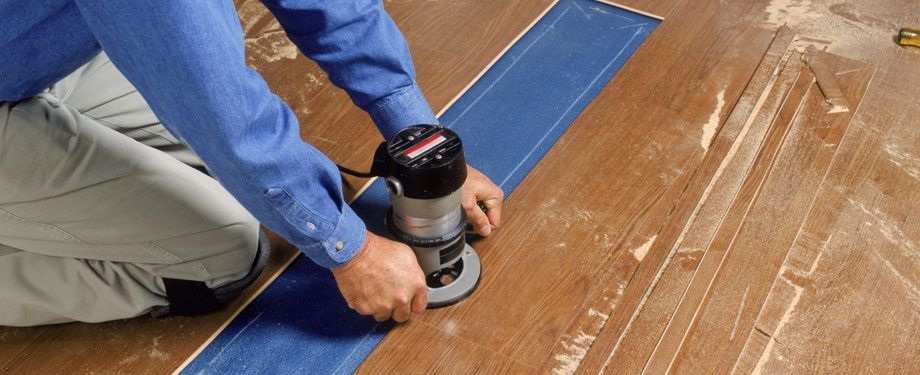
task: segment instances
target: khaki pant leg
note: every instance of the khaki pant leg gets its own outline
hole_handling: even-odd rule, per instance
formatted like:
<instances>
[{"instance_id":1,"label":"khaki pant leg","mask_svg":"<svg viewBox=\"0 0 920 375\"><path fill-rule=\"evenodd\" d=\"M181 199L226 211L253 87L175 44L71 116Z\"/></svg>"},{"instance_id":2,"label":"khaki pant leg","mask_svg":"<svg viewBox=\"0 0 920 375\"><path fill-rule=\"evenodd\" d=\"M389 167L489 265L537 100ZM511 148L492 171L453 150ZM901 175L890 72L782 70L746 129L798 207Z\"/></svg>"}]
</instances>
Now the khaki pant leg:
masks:
<instances>
[{"instance_id":1,"label":"khaki pant leg","mask_svg":"<svg viewBox=\"0 0 920 375\"><path fill-rule=\"evenodd\" d=\"M74 107L89 104L76 99L89 83L103 92L107 86L97 84L113 77L109 74L96 74L94 79L73 80L72 84L59 84L37 97L14 103L0 103L0 280L0 325L33 325L72 321L96 322L138 316L166 303L162 278L206 281L207 286L216 287L242 278L249 272L258 244L258 222L214 180L179 161L183 158L143 145L112 125L118 117L118 90L112 92L110 101L97 99L96 108ZM83 113L104 108L110 112L100 120ZM65 92L63 100L54 94ZM129 104L124 112L133 112Z\"/></svg>"}]
</instances>

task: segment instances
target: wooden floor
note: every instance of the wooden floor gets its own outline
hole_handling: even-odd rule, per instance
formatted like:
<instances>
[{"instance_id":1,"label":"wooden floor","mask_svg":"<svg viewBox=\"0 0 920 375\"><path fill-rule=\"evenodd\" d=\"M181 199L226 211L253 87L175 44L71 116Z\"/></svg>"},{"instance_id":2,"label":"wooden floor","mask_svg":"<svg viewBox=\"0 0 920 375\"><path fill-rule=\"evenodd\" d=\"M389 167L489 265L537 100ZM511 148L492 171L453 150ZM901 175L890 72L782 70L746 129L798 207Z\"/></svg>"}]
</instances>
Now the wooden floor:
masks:
<instances>
[{"instance_id":1,"label":"wooden floor","mask_svg":"<svg viewBox=\"0 0 920 375\"><path fill-rule=\"evenodd\" d=\"M361 368L360 372L608 373L821 372L920 373L920 49L899 48L892 40L899 26L920 25L920 1L867 0L839 3L819 0L728 1L632 0L619 3L666 19L576 121L507 201L502 230L476 245L486 270L478 292L458 306L429 312L390 333ZM204 318L141 319L97 325L74 324L30 329L0 329L0 372L165 373L178 367L232 315L233 309ZM443 108L551 3L531 0L438 2L395 0L385 3L410 42L422 85L435 110ZM341 163L364 168L378 140L367 117L349 105L346 96L326 83L319 70L292 50L279 27L254 0L239 3L251 61L306 124L303 137ZM827 84L837 84L851 112L828 113ZM285 247L273 261L276 270L294 251ZM807 52L808 44L828 52Z\"/></svg>"}]
</instances>

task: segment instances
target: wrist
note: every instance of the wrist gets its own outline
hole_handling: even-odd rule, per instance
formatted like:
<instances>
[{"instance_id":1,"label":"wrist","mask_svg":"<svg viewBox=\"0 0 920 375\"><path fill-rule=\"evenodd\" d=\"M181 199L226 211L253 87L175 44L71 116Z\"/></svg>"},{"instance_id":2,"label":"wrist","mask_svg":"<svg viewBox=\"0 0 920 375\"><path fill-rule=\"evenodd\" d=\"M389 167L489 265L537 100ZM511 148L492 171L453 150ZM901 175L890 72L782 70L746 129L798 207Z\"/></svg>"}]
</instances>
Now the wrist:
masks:
<instances>
[{"instance_id":1,"label":"wrist","mask_svg":"<svg viewBox=\"0 0 920 375\"><path fill-rule=\"evenodd\" d=\"M352 268L364 258L365 258L370 251L371 243L376 240L376 235L375 235L369 231L366 231L365 240L359 249L352 258L340 267L330 269L334 275L337 275L346 272Z\"/></svg>"}]
</instances>

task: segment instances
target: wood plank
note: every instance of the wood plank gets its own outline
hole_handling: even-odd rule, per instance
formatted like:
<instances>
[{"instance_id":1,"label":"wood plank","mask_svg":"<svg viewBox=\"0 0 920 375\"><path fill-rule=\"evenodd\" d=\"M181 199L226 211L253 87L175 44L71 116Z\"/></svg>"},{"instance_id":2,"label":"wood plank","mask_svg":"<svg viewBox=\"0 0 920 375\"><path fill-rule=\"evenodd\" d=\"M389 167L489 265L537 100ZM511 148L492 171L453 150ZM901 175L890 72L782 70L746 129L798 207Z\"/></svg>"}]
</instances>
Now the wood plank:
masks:
<instances>
[{"instance_id":1,"label":"wood plank","mask_svg":"<svg viewBox=\"0 0 920 375\"><path fill-rule=\"evenodd\" d=\"M198 318L173 317L165 319L144 318L101 324L68 324L50 327L28 328L0 328L0 373L67 372L158 373L169 372L184 361L240 309L246 298L239 298L221 312ZM433 108L439 109L445 106L505 48L550 4L550 0L528 1L514 0L499 2L456 1L452 2L387 2L388 10L409 41L417 68L418 80ZM359 169L366 166L380 138L367 115L352 105L344 93L328 84L325 76L316 65L299 55L284 36L277 23L257 0L245 0L237 3L246 36L247 62L263 75L271 88L292 107L302 124L301 136L337 162ZM276 251L269 266L254 287L246 292L251 294L299 252L291 246L275 238L272 242ZM352 180L355 187L363 186L363 181Z\"/></svg>"},{"instance_id":2,"label":"wood plank","mask_svg":"<svg viewBox=\"0 0 920 375\"><path fill-rule=\"evenodd\" d=\"M708 245L701 248L704 254L671 319L657 346L649 359L647 370L653 373L667 371L673 357L682 343L687 331L697 317L701 303L705 300L715 278L722 266L740 231L759 196L767 178L777 160L777 156L803 104L803 99L811 88L814 78L807 70L798 69L794 84L788 93L783 93L784 100L775 117L766 120L771 124L761 147L757 154L753 165L746 171L743 183L737 191L716 192L734 197L728 210L720 220L714 237ZM799 54L792 58L800 58Z\"/></svg>"},{"instance_id":3,"label":"wood plank","mask_svg":"<svg viewBox=\"0 0 920 375\"><path fill-rule=\"evenodd\" d=\"M595 355L602 355L610 364L609 371L616 373L636 373L641 371L659 339L702 256L712 238L721 218L728 209L734 195L722 192L736 191L744 180L776 112L778 111L802 66L800 60L790 59L788 48L795 34L788 29L780 29L760 65L714 141L699 170L693 177L675 212L683 213L674 216L659 238L661 249L654 249L655 253L666 256L659 265L662 271L656 282L649 285L644 304L633 313L633 320L619 332L611 331L607 334L617 338L616 350L603 346L594 347Z\"/></svg>"},{"instance_id":4,"label":"wood plank","mask_svg":"<svg viewBox=\"0 0 920 375\"><path fill-rule=\"evenodd\" d=\"M920 225L918 221L920 181L916 150L920 150L920 133L916 118L903 105L916 106L918 77L906 73L920 68L920 60L907 51L894 50L875 55L882 64L845 140L824 184L820 187L815 205L782 267L755 325L764 339L757 338L753 333L735 367L735 372L816 373L862 370L883 373L915 373L919 371L917 338L920 334L920 297L920 263L917 259Z\"/></svg>"},{"instance_id":5,"label":"wood plank","mask_svg":"<svg viewBox=\"0 0 920 375\"><path fill-rule=\"evenodd\" d=\"M535 372L533 368L457 336L439 330L421 321L413 321L400 327L404 333L392 341L394 345L415 349L389 354L386 361L370 360L360 370L364 372L378 374L442 374L446 373L465 374L481 373L486 374L529 374ZM375 356L384 355L375 351Z\"/></svg>"},{"instance_id":6,"label":"wood plank","mask_svg":"<svg viewBox=\"0 0 920 375\"><path fill-rule=\"evenodd\" d=\"M814 45L809 45L804 56L805 61L806 61L814 74L818 85L825 97L825 101L831 106L829 113L836 113L849 111L849 106L843 93L836 81L835 77Z\"/></svg>"},{"instance_id":7,"label":"wood plank","mask_svg":"<svg viewBox=\"0 0 920 375\"><path fill-rule=\"evenodd\" d=\"M869 42L870 38L861 34L847 33L840 33L841 28L830 30L842 21L834 20L835 16L845 18L844 22L858 22L858 27L864 30L869 27L876 37L879 30L890 24L889 20L903 14L917 14L916 10L912 12L900 3L885 1L873 1L856 6L844 5L835 5L825 10L819 5L808 10L796 9L792 17L778 21L796 21L796 28L807 30L811 34L799 44L817 42L828 44L834 49L843 51L850 55L869 56L869 60L883 63L883 69L891 69L884 66L894 63L899 66L897 76L893 71L885 80L897 82L898 90L891 90L887 87L879 90L875 96L878 100L870 100L868 113L877 115L869 115L870 118L881 117L885 119L873 121L872 130L886 128L888 124L883 125L881 121L888 121L895 124L901 124L902 128L908 127L910 122L905 120L912 117L904 107L909 102L916 107L916 83L910 83L917 79L916 75L905 75L907 65L916 67L917 61L909 58L911 51L898 50L886 45ZM825 350L834 350L836 365L847 362L847 355L853 355L856 362L869 365L868 369L886 369L894 366L880 363L884 360L869 360L874 357L873 352L858 349L849 343L849 336L855 336L867 343L875 343L883 337L894 341L896 347L903 347L911 342L909 334L914 331L914 324L902 325L900 332L896 333L892 330L876 335L871 334L872 328L864 329L854 332L837 324L831 324L827 326L813 325L806 321L802 324L809 324L796 336L800 342L807 342L808 344L798 345L794 348L779 354L774 354L770 363L774 365L778 363L783 365L771 367L773 373L801 372L810 374L814 371L803 371L795 360L790 360L792 356L799 356L804 362L813 367L804 367L810 369L823 369L829 371L840 367L821 366L828 364L824 361ZM904 138L906 134L916 134L916 131L906 133L903 129L891 138L901 141L899 146L887 145L892 152L888 152L880 147L872 151L863 150L863 152L883 152L883 156L888 158L890 164L898 163L901 170L908 175L917 168L910 163L916 159L905 149L918 149L917 135ZM667 323L670 318L667 314L671 312L665 303L665 307L658 307L664 311L664 320L655 321L651 318L646 326L638 327L634 324L633 339L649 333L645 329L651 327L659 327ZM893 321L914 321L910 317L910 309L902 305L881 315ZM862 322L858 327L872 327L870 322L857 318L864 316L857 310L846 308L839 308L833 315L841 315L853 322ZM835 186L833 190L839 193L849 191L851 184L857 183L854 177L859 173L868 173L864 169L859 172L845 172L841 168L839 173L848 174L851 179ZM812 319L825 322L831 320L818 307L806 311ZM902 221L903 216L895 216L899 219L889 220L889 230L895 225L900 228L906 226L910 228L910 220ZM689 263L687 273L695 269L694 258L699 259L695 252L688 251L684 264ZM864 289L857 293L848 294L850 297L873 300L877 298ZM913 207L916 212L916 203L908 203L913 201L902 196L895 200L900 202L902 207ZM659 290L666 281L662 281L650 292L663 296L667 295L671 289ZM905 183L892 182L886 185L887 189L897 191L904 189ZM771 20L776 14L786 14L785 10L768 7L767 11ZM899 363L899 369L913 369L914 361L904 360ZM765 346L768 340L754 336L752 331L752 345L759 343ZM628 361L630 355L623 354L617 356L615 362ZM904 285L905 280L900 283L887 284L905 291ZM640 318L644 317L653 301L649 299ZM812 336L806 333L821 330L827 335L816 335ZM822 348L819 352L807 349L814 346ZM837 274L827 276L829 285ZM849 266L839 263L837 270ZM732 325L734 321L724 321L723 324ZM865 112L867 107L864 103L860 110ZM883 103L884 100L892 100L896 103ZM821 35L833 38L817 39ZM857 160L865 155L852 156ZM852 163L857 166L866 161ZM881 268L878 272L891 272ZM907 281L919 279L906 277ZM893 77L904 77L902 81ZM667 271L672 271L678 267L672 267ZM861 274L858 267L855 274ZM815 319L823 316L828 319ZM900 267L902 271L909 268ZM915 281L907 287L918 283ZM832 211L836 215L840 211ZM846 233L850 231L841 228ZM625 350L621 345L619 350ZM885 285L880 281L878 285ZM873 346L860 346L864 348ZM653 248L650 253L655 253ZM635 278L630 282L636 282ZM914 308L914 314L918 311ZM622 345L628 345L623 341ZM757 14L755 9L752 13ZM659 236L659 241L663 238Z\"/></svg>"},{"instance_id":8,"label":"wood plank","mask_svg":"<svg viewBox=\"0 0 920 375\"><path fill-rule=\"evenodd\" d=\"M729 227L734 232L726 249L727 255L713 274L705 298L700 304L689 330L679 333L683 338L676 356L670 366L676 371L699 372L730 372L743 347L747 336L736 332L749 332L783 260L794 242L805 218L811 209L817 193L816 189L796 189L800 186L821 186L852 117L852 113L828 114L823 93L813 84L795 116L788 137L781 147L766 180L740 225ZM842 76L841 86L848 102L858 107L874 73L867 65L828 55L821 57L834 72L857 70L852 74ZM718 244L718 235L713 245Z\"/></svg>"}]
</instances>

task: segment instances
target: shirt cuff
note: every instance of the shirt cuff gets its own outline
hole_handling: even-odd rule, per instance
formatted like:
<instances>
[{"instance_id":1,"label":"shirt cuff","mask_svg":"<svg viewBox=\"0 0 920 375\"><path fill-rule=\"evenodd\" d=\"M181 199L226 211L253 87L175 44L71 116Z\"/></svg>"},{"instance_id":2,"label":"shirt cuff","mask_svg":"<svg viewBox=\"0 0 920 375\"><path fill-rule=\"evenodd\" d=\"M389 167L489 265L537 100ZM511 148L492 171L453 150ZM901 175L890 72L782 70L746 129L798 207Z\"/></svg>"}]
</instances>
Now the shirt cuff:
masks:
<instances>
[{"instance_id":1,"label":"shirt cuff","mask_svg":"<svg viewBox=\"0 0 920 375\"><path fill-rule=\"evenodd\" d=\"M364 223L348 205L343 207L343 212L335 228L330 236L324 241L322 241L321 246L325 251L329 259L314 259L318 264L329 269L341 267L347 263L351 258L355 256L362 247L366 239L366 227Z\"/></svg>"},{"instance_id":2,"label":"shirt cuff","mask_svg":"<svg viewBox=\"0 0 920 375\"><path fill-rule=\"evenodd\" d=\"M388 140L400 130L409 126L421 124L439 124L438 120L429 105L417 84L413 84L374 102L367 111L386 140Z\"/></svg>"}]
</instances>

